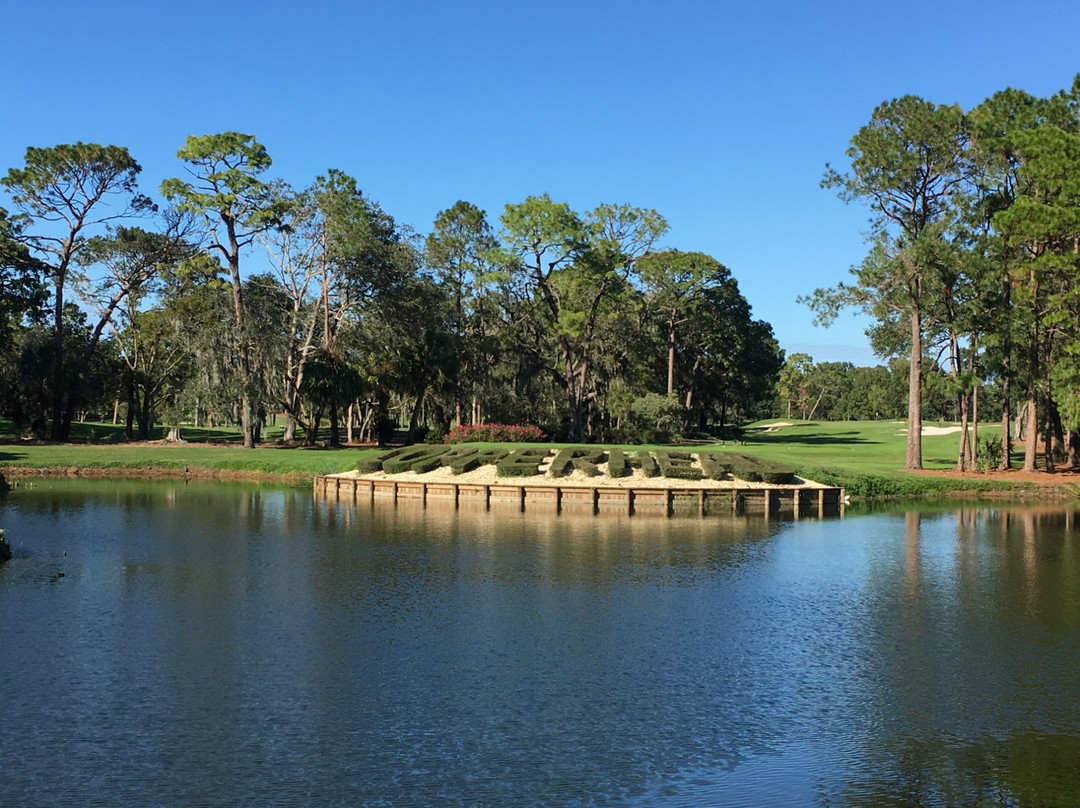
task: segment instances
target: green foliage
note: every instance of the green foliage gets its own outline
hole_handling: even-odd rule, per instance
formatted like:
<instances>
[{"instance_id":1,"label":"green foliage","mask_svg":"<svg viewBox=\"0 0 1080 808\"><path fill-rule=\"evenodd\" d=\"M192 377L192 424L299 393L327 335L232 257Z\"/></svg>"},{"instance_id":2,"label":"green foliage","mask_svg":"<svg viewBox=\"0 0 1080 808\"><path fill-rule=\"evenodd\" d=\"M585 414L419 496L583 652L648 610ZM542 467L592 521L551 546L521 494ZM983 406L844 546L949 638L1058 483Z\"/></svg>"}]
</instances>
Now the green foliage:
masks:
<instances>
[{"instance_id":1,"label":"green foliage","mask_svg":"<svg viewBox=\"0 0 1080 808\"><path fill-rule=\"evenodd\" d=\"M360 458L357 462L357 471L363 474L375 472L381 470L383 465L383 455Z\"/></svg>"},{"instance_id":2,"label":"green foliage","mask_svg":"<svg viewBox=\"0 0 1080 808\"><path fill-rule=\"evenodd\" d=\"M998 468L1001 462L1002 454L1002 443L1000 438L984 436L980 438L976 459L976 469L981 472L989 472Z\"/></svg>"},{"instance_id":3,"label":"green foliage","mask_svg":"<svg viewBox=\"0 0 1080 808\"><path fill-rule=\"evenodd\" d=\"M400 451L391 458L384 459L382 468L386 473L394 474L412 470L414 464L436 454L441 450L445 452L445 447L437 447L423 445L409 447Z\"/></svg>"},{"instance_id":4,"label":"green foliage","mask_svg":"<svg viewBox=\"0 0 1080 808\"><path fill-rule=\"evenodd\" d=\"M0 182L9 192L15 205L39 219L57 219L80 229L90 223L87 214L102 201L114 195L130 200L130 213L153 208L150 199L137 194L136 181L141 168L125 147L78 142L47 148L30 147L26 151L24 169L12 168ZM104 215L106 219L117 218L116 210Z\"/></svg>"},{"instance_id":5,"label":"green foliage","mask_svg":"<svg viewBox=\"0 0 1080 808\"><path fill-rule=\"evenodd\" d=\"M434 470L446 464L444 458L449 449L447 446L430 446L428 452L420 457L411 465L410 470L417 473L426 473Z\"/></svg>"},{"instance_id":6,"label":"green foliage","mask_svg":"<svg viewBox=\"0 0 1080 808\"><path fill-rule=\"evenodd\" d=\"M750 482L762 482L775 485L789 484L793 482L795 474L794 470L779 463L748 455L735 453L726 453L709 459L717 465L721 466L734 477ZM700 453L703 465L710 453Z\"/></svg>"},{"instance_id":7,"label":"green foliage","mask_svg":"<svg viewBox=\"0 0 1080 808\"><path fill-rule=\"evenodd\" d=\"M459 474L471 471L484 465L497 464L511 452L507 449L490 449L482 450L462 447L454 457L450 464L453 474Z\"/></svg>"},{"instance_id":8,"label":"green foliage","mask_svg":"<svg viewBox=\"0 0 1080 808\"><path fill-rule=\"evenodd\" d=\"M677 451L660 451L655 453L657 463L663 477L675 479L698 480L702 479L702 469L693 467L691 455L687 452Z\"/></svg>"},{"instance_id":9,"label":"green foliage","mask_svg":"<svg viewBox=\"0 0 1080 808\"><path fill-rule=\"evenodd\" d=\"M660 468L656 459L648 451L638 451L635 455L636 462L641 464L639 465L643 475L647 478L652 478L660 475Z\"/></svg>"},{"instance_id":10,"label":"green foliage","mask_svg":"<svg viewBox=\"0 0 1080 808\"><path fill-rule=\"evenodd\" d=\"M624 450L617 448L612 448L608 454L608 476L615 479L626 476L631 466L628 460L628 456Z\"/></svg>"},{"instance_id":11,"label":"green foliage","mask_svg":"<svg viewBox=\"0 0 1080 808\"><path fill-rule=\"evenodd\" d=\"M549 477L562 477L574 470L582 471L588 476L596 476L600 473L596 465L602 462L604 454L604 450L591 447L565 447L558 452L550 465L548 473Z\"/></svg>"},{"instance_id":12,"label":"green foliage","mask_svg":"<svg viewBox=\"0 0 1080 808\"><path fill-rule=\"evenodd\" d=\"M707 478L715 480L722 480L732 473L733 464L730 460L731 455L714 452L700 452L698 456L702 466L703 473Z\"/></svg>"},{"instance_id":13,"label":"green foliage","mask_svg":"<svg viewBox=\"0 0 1080 808\"><path fill-rule=\"evenodd\" d=\"M652 433L643 435L645 442L666 442L680 433L682 418L685 412L676 394L667 394L648 393L635 399L630 406L631 421L640 431ZM658 441L651 438L664 438Z\"/></svg>"},{"instance_id":14,"label":"green foliage","mask_svg":"<svg viewBox=\"0 0 1080 808\"><path fill-rule=\"evenodd\" d=\"M245 227L263 229L271 225L278 211L267 209L258 201L265 195L267 188L258 176L270 167L272 162L266 148L255 140L252 135L229 131L216 134L200 136L190 135L177 153L178 158L191 166L197 181L193 183L175 178L163 180L160 192L181 210L202 216L223 211L242 211L243 219L238 223Z\"/></svg>"},{"instance_id":15,"label":"green foliage","mask_svg":"<svg viewBox=\"0 0 1080 808\"><path fill-rule=\"evenodd\" d=\"M496 463L496 472L498 477L524 477L533 476L539 473L539 466L550 452L545 448L538 448L526 447L515 450Z\"/></svg>"},{"instance_id":16,"label":"green foliage","mask_svg":"<svg viewBox=\"0 0 1080 808\"><path fill-rule=\"evenodd\" d=\"M824 485L843 488L846 495L856 499L868 500L913 497L946 496L969 492L988 492L1004 490L1007 486L988 481L907 475L891 477L885 475L853 472L841 469L806 466L801 469L802 476ZM1013 490L1032 490L1021 486Z\"/></svg>"}]
</instances>

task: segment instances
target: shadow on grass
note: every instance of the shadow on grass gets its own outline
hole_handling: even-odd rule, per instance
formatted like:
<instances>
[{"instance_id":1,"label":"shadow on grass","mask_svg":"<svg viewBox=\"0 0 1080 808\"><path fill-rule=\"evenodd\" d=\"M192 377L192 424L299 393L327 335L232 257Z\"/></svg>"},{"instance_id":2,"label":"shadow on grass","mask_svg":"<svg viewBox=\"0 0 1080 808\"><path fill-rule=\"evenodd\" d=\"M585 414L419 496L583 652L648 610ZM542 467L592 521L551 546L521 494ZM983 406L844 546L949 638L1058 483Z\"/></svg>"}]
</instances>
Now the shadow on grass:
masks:
<instances>
[{"instance_id":1,"label":"shadow on grass","mask_svg":"<svg viewBox=\"0 0 1080 808\"><path fill-rule=\"evenodd\" d=\"M856 430L826 434L799 434L795 432L787 432L755 434L751 433L746 434L745 439L748 444L754 443L773 444L785 444L815 446L840 445L878 445L882 441L870 440Z\"/></svg>"},{"instance_id":2,"label":"shadow on grass","mask_svg":"<svg viewBox=\"0 0 1080 808\"><path fill-rule=\"evenodd\" d=\"M26 458L26 453L17 453L0 450L0 462L10 462Z\"/></svg>"}]
</instances>

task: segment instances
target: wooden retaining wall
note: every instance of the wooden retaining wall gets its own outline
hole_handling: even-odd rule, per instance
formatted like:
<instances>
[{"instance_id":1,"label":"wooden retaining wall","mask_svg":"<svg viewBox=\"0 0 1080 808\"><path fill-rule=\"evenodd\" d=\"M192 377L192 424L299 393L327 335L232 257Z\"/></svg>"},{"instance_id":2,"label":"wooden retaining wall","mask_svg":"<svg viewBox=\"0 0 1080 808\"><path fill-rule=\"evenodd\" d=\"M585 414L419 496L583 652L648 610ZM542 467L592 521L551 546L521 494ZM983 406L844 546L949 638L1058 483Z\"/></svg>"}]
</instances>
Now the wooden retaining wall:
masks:
<instances>
[{"instance_id":1,"label":"wooden retaining wall","mask_svg":"<svg viewBox=\"0 0 1080 808\"><path fill-rule=\"evenodd\" d=\"M314 479L314 494L329 499L353 501L419 500L425 506L430 498L455 504L481 504L486 508L510 506L520 510L546 508L561 512L652 514L668 516L695 513L703 517L706 513L757 514L767 516L785 516L796 519L807 516L844 515L845 496L843 488L636 488L546 485L481 484L362 479L334 476L319 476Z\"/></svg>"}]
</instances>

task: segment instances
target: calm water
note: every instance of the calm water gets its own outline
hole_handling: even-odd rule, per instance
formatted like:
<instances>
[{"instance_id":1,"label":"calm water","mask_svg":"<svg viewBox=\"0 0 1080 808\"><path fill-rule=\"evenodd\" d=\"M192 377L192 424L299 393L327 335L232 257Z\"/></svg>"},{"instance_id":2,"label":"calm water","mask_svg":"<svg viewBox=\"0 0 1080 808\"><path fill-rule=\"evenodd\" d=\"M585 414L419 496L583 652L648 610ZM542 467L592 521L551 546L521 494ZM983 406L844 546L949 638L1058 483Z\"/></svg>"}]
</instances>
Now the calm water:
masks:
<instances>
[{"instance_id":1,"label":"calm water","mask_svg":"<svg viewBox=\"0 0 1080 808\"><path fill-rule=\"evenodd\" d=\"M1080 804L1080 513L950 509L792 523L754 519L597 518L436 507L358 507L311 501L310 492L216 484L44 481L0 499L0 520L18 553L0 572L0 801L1 806L552 805L1032 806Z\"/></svg>"}]
</instances>

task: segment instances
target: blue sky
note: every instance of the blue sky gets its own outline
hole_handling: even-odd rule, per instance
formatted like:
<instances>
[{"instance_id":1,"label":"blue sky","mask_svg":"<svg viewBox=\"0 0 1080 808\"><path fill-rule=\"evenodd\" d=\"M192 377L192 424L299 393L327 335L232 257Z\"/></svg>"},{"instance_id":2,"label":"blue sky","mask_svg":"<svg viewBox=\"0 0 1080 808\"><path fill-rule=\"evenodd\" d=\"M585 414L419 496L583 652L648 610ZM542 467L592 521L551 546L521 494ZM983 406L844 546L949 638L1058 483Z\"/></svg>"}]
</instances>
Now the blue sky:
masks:
<instances>
[{"instance_id":1,"label":"blue sky","mask_svg":"<svg viewBox=\"0 0 1080 808\"><path fill-rule=\"evenodd\" d=\"M5 113L0 124L0 169L21 165L25 148L83 140L127 146L143 166L142 187L155 195L161 179L183 173L175 153L188 135L234 130L255 134L275 160L270 173L301 187L331 166L346 171L397 220L426 234L437 212L463 198L481 206L495 222L504 205L544 192L582 211L610 201L657 209L671 224L664 246L710 253L731 269L756 316L771 323L784 350L808 352L817 360L873 364L860 317L845 315L829 330L816 327L796 296L840 281L864 253L865 210L846 206L818 185L827 161L842 167L848 140L882 100L910 93L968 109L1007 85L1045 96L1069 85L1080 64L1074 39L1080 8L1075 2L847 2L731 4L722 2L495 2L299 3L190 0L183 4L47 1L6 8L2 68Z\"/></svg>"}]
</instances>

